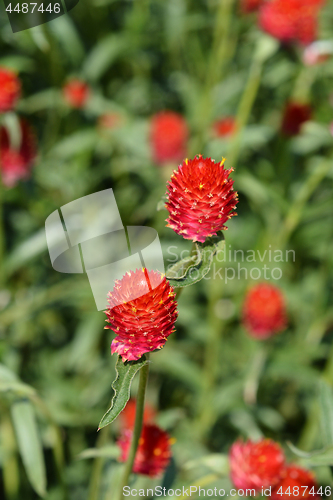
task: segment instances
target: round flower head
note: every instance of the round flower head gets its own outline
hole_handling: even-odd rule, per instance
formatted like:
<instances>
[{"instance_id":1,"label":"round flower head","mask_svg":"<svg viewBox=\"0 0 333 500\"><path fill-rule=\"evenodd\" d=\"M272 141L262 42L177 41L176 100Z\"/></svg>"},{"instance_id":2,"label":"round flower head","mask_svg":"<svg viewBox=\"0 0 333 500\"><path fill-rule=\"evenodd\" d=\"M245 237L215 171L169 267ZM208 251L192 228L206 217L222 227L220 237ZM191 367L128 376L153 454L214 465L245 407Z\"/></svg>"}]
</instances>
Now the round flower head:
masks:
<instances>
[{"instance_id":1,"label":"round flower head","mask_svg":"<svg viewBox=\"0 0 333 500\"><path fill-rule=\"evenodd\" d=\"M245 442L240 440L235 442L232 446L229 453L229 457L231 480L237 489L255 489L258 493L262 488L265 488L276 485L280 480L285 460L283 452L279 445L270 439L263 439L257 442L249 440Z\"/></svg>"},{"instance_id":2,"label":"round flower head","mask_svg":"<svg viewBox=\"0 0 333 500\"><path fill-rule=\"evenodd\" d=\"M266 283L262 283L252 287L246 295L243 307L243 322L250 335L257 339L266 339L286 328L286 317L285 304L283 296L281 292L276 286Z\"/></svg>"},{"instance_id":3,"label":"round flower head","mask_svg":"<svg viewBox=\"0 0 333 500\"><path fill-rule=\"evenodd\" d=\"M73 108L83 108L89 98L90 90L89 86L83 81L77 78L73 78L63 86L63 96L68 105Z\"/></svg>"},{"instance_id":4,"label":"round flower head","mask_svg":"<svg viewBox=\"0 0 333 500\"><path fill-rule=\"evenodd\" d=\"M0 66L0 112L6 112L12 110L15 106L17 101L20 96L21 90L21 86L20 81L16 75L12 70Z\"/></svg>"},{"instance_id":5,"label":"round flower head","mask_svg":"<svg viewBox=\"0 0 333 500\"><path fill-rule=\"evenodd\" d=\"M184 118L178 113L170 111L163 111L156 114L152 117L150 128L150 139L153 161L160 166L170 162L180 163L186 155L187 142L189 133L187 124Z\"/></svg>"},{"instance_id":6,"label":"round flower head","mask_svg":"<svg viewBox=\"0 0 333 500\"><path fill-rule=\"evenodd\" d=\"M302 125L307 121L311 119L312 112L311 107L307 104L300 103L294 102L289 102L286 106L284 112L281 128L282 132L287 136L294 136L300 133Z\"/></svg>"},{"instance_id":7,"label":"round flower head","mask_svg":"<svg viewBox=\"0 0 333 500\"><path fill-rule=\"evenodd\" d=\"M7 187L12 187L16 185L19 180L29 178L32 164L36 156L36 143L35 136L29 124L25 120L21 120L20 123L21 141L19 146L16 150L10 143L10 138L7 130L4 126L0 128L0 170L3 184Z\"/></svg>"},{"instance_id":8,"label":"round flower head","mask_svg":"<svg viewBox=\"0 0 333 500\"><path fill-rule=\"evenodd\" d=\"M204 242L206 238L215 235L218 231L227 229L224 224L235 214L234 210L238 201L238 195L233 189L233 181L228 178L233 169L224 169L224 158L219 164L210 158L204 158L199 155L192 160L185 160L173 174L168 184L166 207L170 215L166 225L185 238L193 241Z\"/></svg>"},{"instance_id":9,"label":"round flower head","mask_svg":"<svg viewBox=\"0 0 333 500\"><path fill-rule=\"evenodd\" d=\"M123 361L139 360L143 354L163 347L168 337L174 330L174 324L178 316L175 294L168 281L157 272L141 269L134 272L126 273L121 280L116 281L113 291L108 296L109 307L106 312L107 320L111 325L104 327L111 329L117 334L111 345L111 352L121 355Z\"/></svg>"},{"instance_id":10,"label":"round flower head","mask_svg":"<svg viewBox=\"0 0 333 500\"><path fill-rule=\"evenodd\" d=\"M214 132L217 137L226 137L230 136L235 133L236 127L235 119L231 116L223 118L222 118L217 121L213 124L213 128Z\"/></svg>"},{"instance_id":11,"label":"round flower head","mask_svg":"<svg viewBox=\"0 0 333 500\"><path fill-rule=\"evenodd\" d=\"M288 42L297 41L306 45L312 42L317 36L317 19L320 8L324 2L323 0L273 0L264 2L260 10L259 21L260 27L271 35L277 38L283 42Z\"/></svg>"},{"instance_id":12,"label":"round flower head","mask_svg":"<svg viewBox=\"0 0 333 500\"><path fill-rule=\"evenodd\" d=\"M127 403L123 411L119 414L122 429L127 430L132 430L134 427L136 411L136 399L130 399ZM152 422L156 414L154 408L148 404L145 404L144 413L144 418L143 416L144 423L148 423Z\"/></svg>"},{"instance_id":13,"label":"round flower head","mask_svg":"<svg viewBox=\"0 0 333 500\"><path fill-rule=\"evenodd\" d=\"M153 424L144 424L134 462L133 471L135 473L146 475L153 477L160 476L169 464L171 458L170 439L168 434L157 426ZM125 462L128 456L131 443L132 431L128 430L125 430L120 437L117 443L121 450L120 462Z\"/></svg>"},{"instance_id":14,"label":"round flower head","mask_svg":"<svg viewBox=\"0 0 333 500\"><path fill-rule=\"evenodd\" d=\"M272 491L271 500L299 498L319 500L321 497L317 494L318 486L316 483L314 475L309 471L298 466L294 465L290 465L283 470L281 479Z\"/></svg>"}]
</instances>

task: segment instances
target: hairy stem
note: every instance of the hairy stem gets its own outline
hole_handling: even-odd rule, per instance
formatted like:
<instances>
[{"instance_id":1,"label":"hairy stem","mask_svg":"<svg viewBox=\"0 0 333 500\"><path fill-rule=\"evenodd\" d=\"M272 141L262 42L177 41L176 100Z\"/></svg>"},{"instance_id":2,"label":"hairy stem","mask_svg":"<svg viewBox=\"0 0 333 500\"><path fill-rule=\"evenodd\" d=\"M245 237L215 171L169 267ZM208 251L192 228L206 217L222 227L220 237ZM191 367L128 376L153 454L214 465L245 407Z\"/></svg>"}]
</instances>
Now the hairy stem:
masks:
<instances>
[{"instance_id":1,"label":"hairy stem","mask_svg":"<svg viewBox=\"0 0 333 500\"><path fill-rule=\"evenodd\" d=\"M123 488L128 485L129 480L133 467L135 457L137 450L142 429L144 409L144 403L149 370L149 363L148 363L142 367L140 371L139 387L136 399L136 411L135 422L130 450L128 456L125 467L117 500L121 500L124 498L123 493ZM149 355L148 352L146 355L147 360Z\"/></svg>"}]
</instances>

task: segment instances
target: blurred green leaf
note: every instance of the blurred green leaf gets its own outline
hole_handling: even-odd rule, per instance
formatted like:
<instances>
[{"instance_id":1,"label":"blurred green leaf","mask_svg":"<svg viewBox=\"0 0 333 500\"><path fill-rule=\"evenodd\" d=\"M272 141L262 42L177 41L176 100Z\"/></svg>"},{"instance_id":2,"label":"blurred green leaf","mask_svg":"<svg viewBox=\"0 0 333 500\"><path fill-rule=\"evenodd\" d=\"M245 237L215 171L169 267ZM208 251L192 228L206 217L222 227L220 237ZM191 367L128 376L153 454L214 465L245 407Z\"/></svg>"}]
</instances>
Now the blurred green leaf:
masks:
<instances>
[{"instance_id":1,"label":"blurred green leaf","mask_svg":"<svg viewBox=\"0 0 333 500\"><path fill-rule=\"evenodd\" d=\"M132 46L133 42L125 36L122 36L113 34L100 40L88 55L85 61L83 69L83 73L86 78L91 81L98 81L105 72L110 69L114 61L121 55L127 52Z\"/></svg>"},{"instance_id":2,"label":"blurred green leaf","mask_svg":"<svg viewBox=\"0 0 333 500\"><path fill-rule=\"evenodd\" d=\"M116 459L118 458L120 453L120 449L119 447L115 445L110 445L112 446L107 446L99 448L92 448L85 450L78 455L77 459L81 460L83 459L87 459L100 457L105 458L112 458Z\"/></svg>"},{"instance_id":3,"label":"blurred green leaf","mask_svg":"<svg viewBox=\"0 0 333 500\"><path fill-rule=\"evenodd\" d=\"M99 430L114 421L121 411L125 408L126 404L130 397L130 389L133 378L140 369L148 363L145 356L143 356L137 361L123 362L121 356L119 356L115 367L116 369L116 378L112 385L114 391L114 395L111 402L111 406L102 418L99 424Z\"/></svg>"},{"instance_id":4,"label":"blurred green leaf","mask_svg":"<svg viewBox=\"0 0 333 500\"><path fill-rule=\"evenodd\" d=\"M320 381L319 392L320 416L322 433L323 439L323 443L325 446L329 445L333 445L333 390L331 386L323 380Z\"/></svg>"},{"instance_id":5,"label":"blurred green leaf","mask_svg":"<svg viewBox=\"0 0 333 500\"><path fill-rule=\"evenodd\" d=\"M11 413L14 427L17 438L19 449L26 472L30 482L35 491L41 496L44 497L46 493L46 474L42 447L38 431L34 410L32 404L28 401L21 401L14 403L11 407Z\"/></svg>"},{"instance_id":6,"label":"blurred green leaf","mask_svg":"<svg viewBox=\"0 0 333 500\"><path fill-rule=\"evenodd\" d=\"M222 250L225 244L223 231L219 231L216 236L208 237L204 243L195 243L195 252L190 256L185 258L178 262L168 270L168 274L167 278L172 286L175 288L181 288L189 286L198 282L203 279L210 270L215 254Z\"/></svg>"},{"instance_id":7,"label":"blurred green leaf","mask_svg":"<svg viewBox=\"0 0 333 500\"><path fill-rule=\"evenodd\" d=\"M221 454L212 454L203 456L197 459L192 460L184 464L184 469L201 468L206 467L217 474L221 476L228 475L229 473L229 459L227 455Z\"/></svg>"},{"instance_id":8,"label":"blurred green leaf","mask_svg":"<svg viewBox=\"0 0 333 500\"><path fill-rule=\"evenodd\" d=\"M300 458L302 459L302 463L308 467L313 466L333 466L333 446L326 447L322 449L311 452L306 452L294 446L291 442L287 442L288 445L292 452Z\"/></svg>"}]
</instances>

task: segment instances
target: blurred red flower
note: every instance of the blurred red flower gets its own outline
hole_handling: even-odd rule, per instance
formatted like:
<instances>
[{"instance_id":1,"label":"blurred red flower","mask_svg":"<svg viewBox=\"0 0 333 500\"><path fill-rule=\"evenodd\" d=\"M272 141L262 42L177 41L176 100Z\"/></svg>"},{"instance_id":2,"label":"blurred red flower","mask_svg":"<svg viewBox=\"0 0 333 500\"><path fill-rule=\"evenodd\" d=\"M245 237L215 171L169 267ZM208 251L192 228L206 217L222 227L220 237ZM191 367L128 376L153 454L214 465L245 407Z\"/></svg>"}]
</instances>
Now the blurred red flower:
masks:
<instances>
[{"instance_id":1,"label":"blurred red flower","mask_svg":"<svg viewBox=\"0 0 333 500\"><path fill-rule=\"evenodd\" d=\"M9 134L6 128L2 126L0 129L0 170L3 184L7 187L12 187L16 185L19 180L29 178L32 165L35 159L37 152L36 137L30 125L25 120L21 119L20 122L20 129L21 135L19 148L15 149L11 144Z\"/></svg>"},{"instance_id":2,"label":"blurred red flower","mask_svg":"<svg viewBox=\"0 0 333 500\"><path fill-rule=\"evenodd\" d=\"M271 0L262 4L259 15L259 23L260 27L271 35L283 42L290 42L297 41L305 45L311 43L317 36L317 20L319 11L325 0Z\"/></svg>"},{"instance_id":3,"label":"blurred red flower","mask_svg":"<svg viewBox=\"0 0 333 500\"><path fill-rule=\"evenodd\" d=\"M318 486L316 483L314 475L309 471L293 464L285 468L282 473L282 478L272 491L271 500L276 500L298 498L318 500L322 497L317 494Z\"/></svg>"},{"instance_id":4,"label":"blurred red flower","mask_svg":"<svg viewBox=\"0 0 333 500\"><path fill-rule=\"evenodd\" d=\"M171 228L186 239L202 242L209 236L216 235L217 231L226 230L225 222L237 213L233 212L238 202L238 195L233 189L233 180L228 178L233 169L224 169L224 158L219 164L210 158L204 158L200 154L192 160L185 160L172 175L167 187L167 201L166 205L169 215L167 227Z\"/></svg>"},{"instance_id":5,"label":"blurred red flower","mask_svg":"<svg viewBox=\"0 0 333 500\"><path fill-rule=\"evenodd\" d=\"M11 110L15 107L16 103L20 96L21 92L21 84L15 72L9 69L4 67L0 67L0 112L6 112Z\"/></svg>"},{"instance_id":6,"label":"blurred red flower","mask_svg":"<svg viewBox=\"0 0 333 500\"><path fill-rule=\"evenodd\" d=\"M143 354L163 347L168 337L174 331L174 324L178 315L175 294L168 281L157 272L144 269L138 269L134 272L126 273L121 280L117 280L113 290L108 297L109 307L106 312L107 320L111 325L104 327L114 330L116 337L112 342L111 347L112 354L116 352L121 356L123 361L132 360L138 360Z\"/></svg>"},{"instance_id":7,"label":"blurred red flower","mask_svg":"<svg viewBox=\"0 0 333 500\"><path fill-rule=\"evenodd\" d=\"M144 424L139 442L138 450L136 454L133 468L133 472L153 477L160 476L164 471L170 462L171 456L170 439L168 434L157 426L153 424ZM132 433L130 430L125 430L120 437L117 443L121 450L120 462L125 462L128 456L131 443Z\"/></svg>"},{"instance_id":8,"label":"blurred red flower","mask_svg":"<svg viewBox=\"0 0 333 500\"><path fill-rule=\"evenodd\" d=\"M83 108L88 100L90 93L90 89L87 83L77 78L73 78L63 86L63 96L68 105L73 108Z\"/></svg>"},{"instance_id":9,"label":"blurred red flower","mask_svg":"<svg viewBox=\"0 0 333 500\"><path fill-rule=\"evenodd\" d=\"M281 128L282 132L286 135L291 137L300 133L302 125L307 121L311 119L312 112L311 107L307 104L300 103L294 102L289 102L286 106L284 112Z\"/></svg>"},{"instance_id":10,"label":"blurred red flower","mask_svg":"<svg viewBox=\"0 0 333 500\"><path fill-rule=\"evenodd\" d=\"M187 124L184 118L178 113L170 111L162 111L152 116L150 127L150 140L153 160L156 164L161 165L171 162L180 163L186 155L187 143L189 133Z\"/></svg>"},{"instance_id":11,"label":"blurred red flower","mask_svg":"<svg viewBox=\"0 0 333 500\"><path fill-rule=\"evenodd\" d=\"M247 14L258 10L264 0L241 0L241 5L240 3L241 11L245 14Z\"/></svg>"},{"instance_id":12,"label":"blurred red flower","mask_svg":"<svg viewBox=\"0 0 333 500\"><path fill-rule=\"evenodd\" d=\"M243 309L243 322L245 327L253 338L260 339L266 339L285 329L287 324L285 303L281 291L274 285L267 283L262 283L254 286L249 290L245 298Z\"/></svg>"},{"instance_id":13,"label":"blurred red flower","mask_svg":"<svg viewBox=\"0 0 333 500\"><path fill-rule=\"evenodd\" d=\"M224 137L232 135L236 130L236 123L234 117L230 116L226 117L225 117L218 120L213 124L213 128L214 132L217 137Z\"/></svg>"},{"instance_id":14,"label":"blurred red flower","mask_svg":"<svg viewBox=\"0 0 333 500\"><path fill-rule=\"evenodd\" d=\"M229 453L229 457L231 480L237 489L255 489L258 494L261 487L265 488L276 485L280 481L285 459L283 452L279 444L269 439L263 439L257 442L249 440L245 442L241 440L236 441L232 446Z\"/></svg>"},{"instance_id":15,"label":"blurred red flower","mask_svg":"<svg viewBox=\"0 0 333 500\"><path fill-rule=\"evenodd\" d=\"M136 409L136 399L130 399L127 403L123 411L119 414L121 426L123 430L129 429L130 430L134 428ZM144 418L143 416L144 423L150 423L154 420L156 413L153 407L146 403L144 410Z\"/></svg>"}]
</instances>

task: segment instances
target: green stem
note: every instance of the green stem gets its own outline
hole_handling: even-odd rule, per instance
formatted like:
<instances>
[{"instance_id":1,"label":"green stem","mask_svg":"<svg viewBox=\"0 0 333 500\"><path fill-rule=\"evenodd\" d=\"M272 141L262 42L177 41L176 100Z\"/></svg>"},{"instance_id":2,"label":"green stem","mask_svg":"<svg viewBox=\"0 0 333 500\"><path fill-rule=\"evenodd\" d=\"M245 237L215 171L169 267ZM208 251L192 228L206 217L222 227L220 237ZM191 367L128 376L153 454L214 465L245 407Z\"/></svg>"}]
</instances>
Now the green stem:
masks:
<instances>
[{"instance_id":1,"label":"green stem","mask_svg":"<svg viewBox=\"0 0 333 500\"><path fill-rule=\"evenodd\" d=\"M5 249L5 245L4 218L3 204L4 194L4 190L0 177L0 290L4 284L4 265L3 267Z\"/></svg>"},{"instance_id":2,"label":"green stem","mask_svg":"<svg viewBox=\"0 0 333 500\"><path fill-rule=\"evenodd\" d=\"M200 396L200 401L198 406L199 412L196 428L196 430L203 438L207 434L213 423L215 416L213 401L216 382L219 370L220 358L221 337L223 330L223 320L216 317L215 310L216 303L220 298L220 284L217 280L211 282L209 289L208 300L208 336L204 356L203 381L202 390Z\"/></svg>"},{"instance_id":3,"label":"green stem","mask_svg":"<svg viewBox=\"0 0 333 500\"><path fill-rule=\"evenodd\" d=\"M255 55L255 56L252 62L247 83L245 88L237 111L236 122L237 131L233 139L228 157L228 163L234 167L235 167L239 156L241 144L241 139L243 130L248 121L260 84L262 69L262 61Z\"/></svg>"},{"instance_id":4,"label":"green stem","mask_svg":"<svg viewBox=\"0 0 333 500\"><path fill-rule=\"evenodd\" d=\"M148 363L142 367L140 371L139 387L136 399L136 412L134 429L129 454L126 462L122 481L118 496L118 500L123 500L123 488L128 485L129 480L133 467L135 457L137 450L142 429L144 408L145 395L148 377L149 369L149 363ZM146 354L147 360L149 355Z\"/></svg>"},{"instance_id":5,"label":"green stem","mask_svg":"<svg viewBox=\"0 0 333 500\"><path fill-rule=\"evenodd\" d=\"M101 481L102 472L105 461L105 457L96 457L93 464L92 472L90 478L89 487L88 500L98 500ZM99 433L97 444L97 448L100 448L106 444L108 437L108 428L104 427Z\"/></svg>"}]
</instances>

